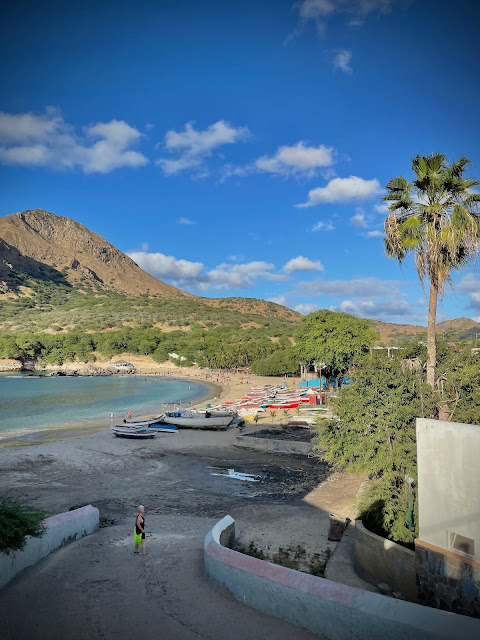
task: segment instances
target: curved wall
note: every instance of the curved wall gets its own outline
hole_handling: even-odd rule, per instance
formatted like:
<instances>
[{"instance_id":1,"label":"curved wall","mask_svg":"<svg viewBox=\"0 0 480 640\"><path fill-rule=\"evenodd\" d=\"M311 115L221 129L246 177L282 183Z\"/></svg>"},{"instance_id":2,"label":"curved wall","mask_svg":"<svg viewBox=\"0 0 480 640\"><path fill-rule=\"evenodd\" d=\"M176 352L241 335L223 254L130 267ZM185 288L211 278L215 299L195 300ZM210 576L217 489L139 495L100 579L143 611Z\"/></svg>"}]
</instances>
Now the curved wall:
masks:
<instances>
[{"instance_id":1,"label":"curved wall","mask_svg":"<svg viewBox=\"0 0 480 640\"><path fill-rule=\"evenodd\" d=\"M394 592L401 592L408 600L417 602L416 567L415 552L371 532L364 527L361 520L355 520L355 570L360 577L375 584L380 583L386 583L391 586Z\"/></svg>"},{"instance_id":2,"label":"curved wall","mask_svg":"<svg viewBox=\"0 0 480 640\"><path fill-rule=\"evenodd\" d=\"M97 530L99 526L99 510L90 504L81 508L53 516L44 521L46 531L41 538L29 537L25 548L20 551L10 551L10 553L0 553L0 588L5 585L22 570L34 564L58 548L70 542L81 538Z\"/></svg>"},{"instance_id":3,"label":"curved wall","mask_svg":"<svg viewBox=\"0 0 480 640\"><path fill-rule=\"evenodd\" d=\"M410 640L467 639L480 637L480 621L361 590L269 563L237 552L223 545L233 543L235 536L234 520L230 516L226 516L205 536L204 557L206 572L218 583L224 586L244 602L264 612L310 630L331 640Z\"/></svg>"}]
</instances>

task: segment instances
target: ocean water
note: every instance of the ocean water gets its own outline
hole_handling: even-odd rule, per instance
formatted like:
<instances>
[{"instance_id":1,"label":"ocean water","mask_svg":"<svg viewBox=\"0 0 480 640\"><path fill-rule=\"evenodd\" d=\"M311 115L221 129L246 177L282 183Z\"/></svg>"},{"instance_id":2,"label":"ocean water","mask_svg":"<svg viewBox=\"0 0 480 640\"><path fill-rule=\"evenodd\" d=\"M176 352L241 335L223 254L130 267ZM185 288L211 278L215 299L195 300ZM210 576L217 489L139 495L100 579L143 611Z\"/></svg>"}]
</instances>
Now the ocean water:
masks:
<instances>
[{"instance_id":1,"label":"ocean water","mask_svg":"<svg viewBox=\"0 0 480 640\"><path fill-rule=\"evenodd\" d=\"M96 424L111 425L110 413L114 414L115 422L121 422L126 416L126 412L132 412L131 419L146 415L153 415L161 412L163 403L184 402L192 402L206 394L209 388L204 385L191 381L139 376L80 377L47 377L33 378L27 375L17 374L0 374L0 438L48 429Z\"/></svg>"}]
</instances>

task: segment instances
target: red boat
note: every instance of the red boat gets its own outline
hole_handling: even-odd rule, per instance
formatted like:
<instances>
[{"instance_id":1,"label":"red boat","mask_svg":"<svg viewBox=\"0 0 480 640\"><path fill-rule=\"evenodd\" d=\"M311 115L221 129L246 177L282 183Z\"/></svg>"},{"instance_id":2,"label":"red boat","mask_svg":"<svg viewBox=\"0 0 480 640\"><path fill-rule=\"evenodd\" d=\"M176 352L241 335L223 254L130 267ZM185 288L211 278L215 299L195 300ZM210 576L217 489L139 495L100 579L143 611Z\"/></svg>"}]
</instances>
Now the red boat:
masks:
<instances>
[{"instance_id":1,"label":"red boat","mask_svg":"<svg viewBox=\"0 0 480 640\"><path fill-rule=\"evenodd\" d=\"M268 405L269 410L270 409L294 409L298 407L299 403L297 402L295 403L290 403L274 404Z\"/></svg>"}]
</instances>

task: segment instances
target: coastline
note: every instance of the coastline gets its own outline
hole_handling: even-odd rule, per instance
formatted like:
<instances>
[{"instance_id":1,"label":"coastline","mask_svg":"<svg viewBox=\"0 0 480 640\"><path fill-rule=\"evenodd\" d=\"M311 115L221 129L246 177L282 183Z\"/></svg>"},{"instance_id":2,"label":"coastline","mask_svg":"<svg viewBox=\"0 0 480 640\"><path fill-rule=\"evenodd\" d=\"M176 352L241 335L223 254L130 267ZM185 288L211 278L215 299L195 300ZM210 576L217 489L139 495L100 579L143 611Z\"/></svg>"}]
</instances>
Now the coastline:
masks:
<instances>
[{"instance_id":1,"label":"coastline","mask_svg":"<svg viewBox=\"0 0 480 640\"><path fill-rule=\"evenodd\" d=\"M191 367L177 367L170 365L158 365L145 356L132 358L132 360L142 360L138 364L143 365L143 371L138 371L138 375L147 376L158 376L185 381L194 381L206 386L205 393L191 403L192 407L203 408L212 400L223 402L232 401L246 393L252 385L281 384L283 377L268 377L253 375L247 375L243 372L202 369ZM0 441L0 448L31 446L60 441L79 439L110 428L110 423L106 424L104 418L102 421L73 425L61 425L24 434L5 438ZM153 416L151 414L136 415L136 419L146 419ZM297 384L297 379L289 378L290 384ZM111 374L123 376L127 374Z\"/></svg>"}]
</instances>

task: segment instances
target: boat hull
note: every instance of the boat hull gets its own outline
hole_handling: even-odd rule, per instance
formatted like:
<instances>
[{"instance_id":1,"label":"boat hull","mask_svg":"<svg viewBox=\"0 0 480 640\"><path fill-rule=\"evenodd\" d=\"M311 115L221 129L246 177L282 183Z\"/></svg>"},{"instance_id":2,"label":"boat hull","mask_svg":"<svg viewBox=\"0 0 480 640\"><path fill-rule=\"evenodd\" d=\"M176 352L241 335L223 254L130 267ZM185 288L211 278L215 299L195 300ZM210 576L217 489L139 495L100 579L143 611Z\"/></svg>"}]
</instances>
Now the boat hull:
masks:
<instances>
[{"instance_id":1,"label":"boat hull","mask_svg":"<svg viewBox=\"0 0 480 640\"><path fill-rule=\"evenodd\" d=\"M144 433L140 432L126 433L118 432L114 432L115 436L118 437L136 439L151 439L155 437L156 437L156 432L146 432Z\"/></svg>"},{"instance_id":2,"label":"boat hull","mask_svg":"<svg viewBox=\"0 0 480 640\"><path fill-rule=\"evenodd\" d=\"M166 413L165 420L170 424L176 425L178 428L217 429L225 428L229 425L233 418L231 415L227 416L219 416L203 417L199 415L194 417L171 414Z\"/></svg>"}]
</instances>

